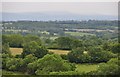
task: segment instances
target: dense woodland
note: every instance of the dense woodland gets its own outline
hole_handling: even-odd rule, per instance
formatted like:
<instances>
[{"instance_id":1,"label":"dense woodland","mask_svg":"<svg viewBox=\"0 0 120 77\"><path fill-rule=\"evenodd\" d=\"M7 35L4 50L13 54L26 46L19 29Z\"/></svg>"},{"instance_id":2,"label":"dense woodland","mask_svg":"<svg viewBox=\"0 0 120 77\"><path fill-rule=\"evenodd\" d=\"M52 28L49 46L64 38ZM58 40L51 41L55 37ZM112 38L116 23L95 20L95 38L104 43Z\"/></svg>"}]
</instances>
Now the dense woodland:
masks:
<instances>
[{"instance_id":1,"label":"dense woodland","mask_svg":"<svg viewBox=\"0 0 120 77\"><path fill-rule=\"evenodd\" d=\"M2 69L7 71L16 72L20 72L24 74L25 75L119 75L119 71L118 71L120 67L119 64L120 63L119 58L120 44L118 41L117 21L99 21L95 20L83 21L75 21L70 21L20 21L15 21L3 22L2 26L3 30L2 41L2 53L1 55L3 60L2 63ZM94 71L86 72L88 73L82 72L82 73L75 70L77 68L75 64L98 64L98 69ZM47 51L50 49L69 50L70 52L66 55L62 54L60 55ZM19 55L12 56L10 49L11 47L14 48L23 48L23 52ZM77 36L65 33L67 32L82 33L77 35L75 35ZM84 31L78 30L79 29L85 29ZM90 29L95 29L94 31L90 31L92 30ZM78 35L82 35L83 36L78 36ZM91 30L85 30L87 29ZM101 31L96 31L99 30ZM90 35L93 34L95 35Z\"/></svg>"}]
</instances>

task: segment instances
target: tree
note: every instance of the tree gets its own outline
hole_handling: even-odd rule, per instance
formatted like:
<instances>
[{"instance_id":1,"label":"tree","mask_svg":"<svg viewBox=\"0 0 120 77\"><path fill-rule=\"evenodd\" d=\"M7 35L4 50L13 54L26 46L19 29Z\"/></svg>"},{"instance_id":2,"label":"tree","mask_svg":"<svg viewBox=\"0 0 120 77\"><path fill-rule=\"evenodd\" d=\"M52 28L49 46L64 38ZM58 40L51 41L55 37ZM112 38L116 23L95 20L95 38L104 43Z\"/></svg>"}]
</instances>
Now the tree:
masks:
<instances>
[{"instance_id":1,"label":"tree","mask_svg":"<svg viewBox=\"0 0 120 77\"><path fill-rule=\"evenodd\" d=\"M7 59L12 57L11 56L11 55L3 53L0 55L1 56L2 56L1 60L2 58L1 62L2 60L2 69L7 69L6 64Z\"/></svg>"},{"instance_id":2,"label":"tree","mask_svg":"<svg viewBox=\"0 0 120 77\"><path fill-rule=\"evenodd\" d=\"M41 58L48 53L48 50L43 46L39 46L36 50L36 52L34 53L36 57Z\"/></svg>"},{"instance_id":3,"label":"tree","mask_svg":"<svg viewBox=\"0 0 120 77\"><path fill-rule=\"evenodd\" d=\"M27 66L28 64L34 62L32 61L36 61L38 59L36 57L31 54L29 55L28 55L24 58L8 58L4 59L5 63L4 61L4 67L8 70L14 71L18 71L25 72L30 70L27 68Z\"/></svg>"},{"instance_id":4,"label":"tree","mask_svg":"<svg viewBox=\"0 0 120 77\"><path fill-rule=\"evenodd\" d=\"M36 41L34 42L39 43L37 44L41 46L42 45L41 40L38 36L30 35L26 35L24 38L24 44L23 45L32 41Z\"/></svg>"},{"instance_id":5,"label":"tree","mask_svg":"<svg viewBox=\"0 0 120 77\"><path fill-rule=\"evenodd\" d=\"M68 59L70 62L81 63L93 63L106 62L112 58L117 57L117 55L112 53L113 52L101 50L103 49L100 47L94 47L86 48L81 47L73 49L69 54L68 52Z\"/></svg>"},{"instance_id":6,"label":"tree","mask_svg":"<svg viewBox=\"0 0 120 77\"><path fill-rule=\"evenodd\" d=\"M69 54L68 52L68 58L70 62L81 63L86 63L91 62L92 57L87 53L89 52L85 50L85 48L80 47L78 48L73 49Z\"/></svg>"},{"instance_id":7,"label":"tree","mask_svg":"<svg viewBox=\"0 0 120 77\"><path fill-rule=\"evenodd\" d=\"M48 51L45 47L41 46L37 43L35 41L31 41L31 42L25 44L23 50L22 56L24 57L29 54L33 54L35 56L39 58L41 58L48 53Z\"/></svg>"},{"instance_id":8,"label":"tree","mask_svg":"<svg viewBox=\"0 0 120 77\"><path fill-rule=\"evenodd\" d=\"M10 39L9 40L10 36L6 35L2 35L2 45L5 44L9 43Z\"/></svg>"},{"instance_id":9,"label":"tree","mask_svg":"<svg viewBox=\"0 0 120 77\"><path fill-rule=\"evenodd\" d=\"M5 43L2 45L2 54L0 54L0 58L1 56L2 58L1 62L2 60L2 68L5 69L6 69L6 58L11 58L12 54L11 56L11 53L9 49L9 45Z\"/></svg>"},{"instance_id":10,"label":"tree","mask_svg":"<svg viewBox=\"0 0 120 77\"><path fill-rule=\"evenodd\" d=\"M78 40L74 38L66 37L60 37L56 39L56 40L58 47L58 48L65 49L71 49L79 47L83 46L82 45L82 41Z\"/></svg>"},{"instance_id":11,"label":"tree","mask_svg":"<svg viewBox=\"0 0 120 77\"><path fill-rule=\"evenodd\" d=\"M57 43L59 48L64 49L71 49L71 45L72 39L68 37L60 37L56 39Z\"/></svg>"},{"instance_id":12,"label":"tree","mask_svg":"<svg viewBox=\"0 0 120 77\"><path fill-rule=\"evenodd\" d=\"M25 71L25 72L30 70L27 68L27 66L29 63L33 63L32 62L37 60L37 57L36 57L31 54L28 55L24 57L26 58L23 59L23 63L22 63L20 71L23 71L21 72Z\"/></svg>"},{"instance_id":13,"label":"tree","mask_svg":"<svg viewBox=\"0 0 120 77\"><path fill-rule=\"evenodd\" d=\"M106 62L110 60L112 58L116 57L118 56L110 51L103 50L101 47L90 47L89 49L89 53L92 57L92 60L90 61L95 62Z\"/></svg>"},{"instance_id":14,"label":"tree","mask_svg":"<svg viewBox=\"0 0 120 77\"><path fill-rule=\"evenodd\" d=\"M83 44L81 40L75 39L71 39L74 41L71 42L72 46L71 50L72 49L74 49L79 47L83 47Z\"/></svg>"},{"instance_id":15,"label":"tree","mask_svg":"<svg viewBox=\"0 0 120 77\"><path fill-rule=\"evenodd\" d=\"M2 47L2 53L6 54L11 55L10 48L9 50L9 45L6 43L7 44L3 44Z\"/></svg>"},{"instance_id":16,"label":"tree","mask_svg":"<svg viewBox=\"0 0 120 77\"><path fill-rule=\"evenodd\" d=\"M51 72L55 72L66 71L70 71L75 70L75 65L72 64L65 61L58 55L53 54L51 55L48 54L43 57L44 58L39 59L36 61L32 63L31 63L28 65L29 69L34 70L37 75L48 74Z\"/></svg>"},{"instance_id":17,"label":"tree","mask_svg":"<svg viewBox=\"0 0 120 77\"><path fill-rule=\"evenodd\" d=\"M11 35L5 35L7 36L2 38L6 39L2 42L6 42L9 43L10 47L22 47L23 41L23 36L18 34L13 34Z\"/></svg>"},{"instance_id":18,"label":"tree","mask_svg":"<svg viewBox=\"0 0 120 77\"><path fill-rule=\"evenodd\" d=\"M120 60L117 59L119 58L114 58L110 60L105 64L106 63L101 63L99 66L97 73L99 75L119 75L119 71L120 65L119 67Z\"/></svg>"},{"instance_id":19,"label":"tree","mask_svg":"<svg viewBox=\"0 0 120 77\"><path fill-rule=\"evenodd\" d=\"M119 53L120 51L120 43L116 43L112 45L111 51L114 53Z\"/></svg>"},{"instance_id":20,"label":"tree","mask_svg":"<svg viewBox=\"0 0 120 77\"><path fill-rule=\"evenodd\" d=\"M6 67L8 70L15 71L19 71L17 70L21 69L21 67L22 63L23 63L21 58L7 58L6 61Z\"/></svg>"}]
</instances>

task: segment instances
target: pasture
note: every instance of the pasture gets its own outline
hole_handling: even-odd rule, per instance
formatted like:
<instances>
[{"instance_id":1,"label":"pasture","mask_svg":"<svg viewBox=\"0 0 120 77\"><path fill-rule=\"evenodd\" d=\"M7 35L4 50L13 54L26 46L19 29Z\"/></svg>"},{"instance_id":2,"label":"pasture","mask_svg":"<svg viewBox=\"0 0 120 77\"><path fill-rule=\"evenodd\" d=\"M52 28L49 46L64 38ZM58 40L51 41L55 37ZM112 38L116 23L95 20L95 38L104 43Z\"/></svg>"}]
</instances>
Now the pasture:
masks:
<instances>
[{"instance_id":1,"label":"pasture","mask_svg":"<svg viewBox=\"0 0 120 77\"><path fill-rule=\"evenodd\" d=\"M89 36L87 35L95 36L95 34L88 33L76 32L65 32L65 33L70 35L73 36Z\"/></svg>"},{"instance_id":2,"label":"pasture","mask_svg":"<svg viewBox=\"0 0 120 77\"><path fill-rule=\"evenodd\" d=\"M23 52L23 48L10 48L11 53L13 56L18 55L19 55Z\"/></svg>"}]
</instances>

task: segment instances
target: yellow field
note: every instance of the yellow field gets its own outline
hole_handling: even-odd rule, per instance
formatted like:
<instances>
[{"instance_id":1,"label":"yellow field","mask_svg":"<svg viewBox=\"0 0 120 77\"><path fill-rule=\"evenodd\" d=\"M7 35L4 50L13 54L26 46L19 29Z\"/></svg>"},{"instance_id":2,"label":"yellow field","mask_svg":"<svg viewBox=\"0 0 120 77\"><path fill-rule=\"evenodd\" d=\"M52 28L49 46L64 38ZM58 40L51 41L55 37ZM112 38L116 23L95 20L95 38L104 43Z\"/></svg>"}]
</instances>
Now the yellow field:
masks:
<instances>
[{"instance_id":1,"label":"yellow field","mask_svg":"<svg viewBox=\"0 0 120 77\"><path fill-rule=\"evenodd\" d=\"M58 55L63 54L67 55L70 51L66 50L59 50L49 49L49 52L53 52L55 54L60 54Z\"/></svg>"},{"instance_id":2,"label":"yellow field","mask_svg":"<svg viewBox=\"0 0 120 77\"><path fill-rule=\"evenodd\" d=\"M23 48L10 48L11 53L13 56L21 54L23 52Z\"/></svg>"},{"instance_id":3,"label":"yellow field","mask_svg":"<svg viewBox=\"0 0 120 77\"><path fill-rule=\"evenodd\" d=\"M13 56L21 54L23 52L23 48L10 48L11 53ZM59 50L53 49L49 49L49 52L53 52L55 54L60 54L58 55L63 54L67 55L70 51L66 50Z\"/></svg>"}]
</instances>

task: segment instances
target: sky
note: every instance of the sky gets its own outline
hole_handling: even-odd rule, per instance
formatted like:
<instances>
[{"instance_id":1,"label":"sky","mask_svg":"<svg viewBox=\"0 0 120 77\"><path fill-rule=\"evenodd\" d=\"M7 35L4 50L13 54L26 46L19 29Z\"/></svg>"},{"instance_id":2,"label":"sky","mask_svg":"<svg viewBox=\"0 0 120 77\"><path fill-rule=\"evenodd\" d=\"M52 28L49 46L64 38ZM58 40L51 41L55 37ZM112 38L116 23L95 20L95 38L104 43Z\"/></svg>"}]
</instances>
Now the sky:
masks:
<instances>
[{"instance_id":1,"label":"sky","mask_svg":"<svg viewBox=\"0 0 120 77\"><path fill-rule=\"evenodd\" d=\"M117 19L118 13L118 3L116 2L3 2L2 5L2 10L0 10L0 11L3 15L3 19L6 20L19 20L21 19L36 20L34 19L38 20L42 20L42 18L46 20L57 20L61 19L64 20L64 17L67 16L66 19L66 20L71 19L81 19L82 21L82 17L84 19L106 19L104 20L110 19L112 20ZM22 16L24 17L21 17Z\"/></svg>"}]
</instances>

